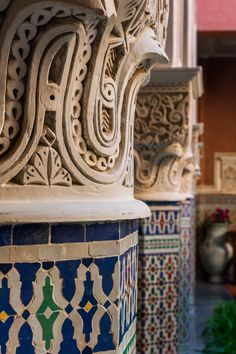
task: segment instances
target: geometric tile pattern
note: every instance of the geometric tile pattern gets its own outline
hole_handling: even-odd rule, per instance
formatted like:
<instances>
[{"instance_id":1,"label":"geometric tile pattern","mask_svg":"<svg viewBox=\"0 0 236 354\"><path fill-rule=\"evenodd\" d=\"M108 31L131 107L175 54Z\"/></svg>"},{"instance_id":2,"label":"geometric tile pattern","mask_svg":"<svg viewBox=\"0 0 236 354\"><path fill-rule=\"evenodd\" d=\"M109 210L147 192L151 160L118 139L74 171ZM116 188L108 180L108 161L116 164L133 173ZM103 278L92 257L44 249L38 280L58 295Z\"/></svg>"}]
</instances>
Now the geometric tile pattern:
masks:
<instances>
[{"instance_id":1,"label":"geometric tile pattern","mask_svg":"<svg viewBox=\"0 0 236 354\"><path fill-rule=\"evenodd\" d=\"M157 203L151 205L152 217L141 223L139 234L140 246L139 263L138 296L137 348L137 353L142 354L176 354L178 350L178 327L179 285L179 248L180 226L180 207L179 203Z\"/></svg>"},{"instance_id":2,"label":"geometric tile pattern","mask_svg":"<svg viewBox=\"0 0 236 354\"><path fill-rule=\"evenodd\" d=\"M122 242L123 251L117 254L117 250L114 246L118 241L102 241L101 255L96 257L81 257L63 260L57 260L57 256L52 251L52 259L46 262L40 262L36 259L32 262L3 262L0 258L0 354L7 354L54 354L75 353L79 354L98 353L134 353L136 339L137 291L138 242L136 230L131 237L122 233ZM22 237L25 241L21 241L20 245L12 245L14 238L11 233L11 245L4 243L3 248L14 247L15 249L24 248L23 242L30 243L30 234L26 237L26 232L35 231L34 227L21 225ZM31 251L37 250L42 239L46 242L44 237L38 239L39 244L35 244L36 234L33 234L33 245L31 245ZM113 256L103 256L105 247L116 250ZM64 250L71 246L70 242L56 245ZM52 229L55 225L46 225L45 229L40 226L39 231ZM6 226L3 233L0 228L0 237L6 240ZM75 247L84 242L78 243L73 235ZM19 234L19 227L15 228ZM131 227L126 227L127 232ZM108 226L104 224L106 231ZM120 224L118 228L120 234ZM78 226L78 230L82 228Z\"/></svg>"},{"instance_id":3,"label":"geometric tile pattern","mask_svg":"<svg viewBox=\"0 0 236 354\"><path fill-rule=\"evenodd\" d=\"M180 276L179 282L179 347L181 353L188 353L188 349L190 338L190 300L192 283L191 282L191 276L192 268L191 264L192 260L191 254L192 238L192 204L191 200L186 200L181 203L181 222L180 245L179 272Z\"/></svg>"},{"instance_id":4,"label":"geometric tile pattern","mask_svg":"<svg viewBox=\"0 0 236 354\"><path fill-rule=\"evenodd\" d=\"M152 213L150 217L145 219L141 221L141 229L142 235L150 236L151 235L168 235L166 236L174 235L179 233L179 207L177 203L164 204L162 203L159 205L150 205Z\"/></svg>"},{"instance_id":5,"label":"geometric tile pattern","mask_svg":"<svg viewBox=\"0 0 236 354\"><path fill-rule=\"evenodd\" d=\"M190 239L190 269L191 267L190 276L190 306L193 307L195 302L195 297L196 277L196 266L197 268L196 259L197 255L196 238L196 202L195 198L191 198L193 199L190 199L191 207L191 219L190 234L191 232Z\"/></svg>"}]
</instances>

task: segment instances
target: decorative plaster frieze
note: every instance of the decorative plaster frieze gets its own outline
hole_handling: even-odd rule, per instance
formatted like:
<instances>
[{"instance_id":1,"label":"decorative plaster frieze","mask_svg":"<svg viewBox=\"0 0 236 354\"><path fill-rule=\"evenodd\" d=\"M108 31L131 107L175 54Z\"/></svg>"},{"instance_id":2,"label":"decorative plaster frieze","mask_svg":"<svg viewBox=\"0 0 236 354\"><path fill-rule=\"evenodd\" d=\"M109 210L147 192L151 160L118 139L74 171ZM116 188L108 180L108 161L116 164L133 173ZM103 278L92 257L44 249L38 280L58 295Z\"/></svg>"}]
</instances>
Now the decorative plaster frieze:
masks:
<instances>
[{"instance_id":1,"label":"decorative plaster frieze","mask_svg":"<svg viewBox=\"0 0 236 354\"><path fill-rule=\"evenodd\" d=\"M0 99L0 198L4 202L7 188L7 201L33 201L38 202L42 199L38 187L46 193L48 200L70 200L71 193L77 196L77 202L96 200L100 201L113 193L113 200L133 199L133 119L137 94L154 62L165 63L167 59L164 49L166 38L168 14L168 0L111 0L83 1L79 0L59 1L25 0L25 2L0 0L0 50L2 54L0 60L0 88L2 93Z\"/></svg>"},{"instance_id":2,"label":"decorative plaster frieze","mask_svg":"<svg viewBox=\"0 0 236 354\"><path fill-rule=\"evenodd\" d=\"M214 185L198 185L197 192L201 194L231 194L236 195L236 153L230 152L226 153L221 152L215 153L214 158Z\"/></svg>"},{"instance_id":3,"label":"decorative plaster frieze","mask_svg":"<svg viewBox=\"0 0 236 354\"><path fill-rule=\"evenodd\" d=\"M181 199L181 193L189 189L192 182L192 175L195 170L192 143L192 139L193 119L192 108L194 100L202 94L201 77L201 68L169 69L155 71L152 77L149 85L143 88L138 97L136 112L135 133L135 192L137 197L143 200L176 200Z\"/></svg>"}]
</instances>

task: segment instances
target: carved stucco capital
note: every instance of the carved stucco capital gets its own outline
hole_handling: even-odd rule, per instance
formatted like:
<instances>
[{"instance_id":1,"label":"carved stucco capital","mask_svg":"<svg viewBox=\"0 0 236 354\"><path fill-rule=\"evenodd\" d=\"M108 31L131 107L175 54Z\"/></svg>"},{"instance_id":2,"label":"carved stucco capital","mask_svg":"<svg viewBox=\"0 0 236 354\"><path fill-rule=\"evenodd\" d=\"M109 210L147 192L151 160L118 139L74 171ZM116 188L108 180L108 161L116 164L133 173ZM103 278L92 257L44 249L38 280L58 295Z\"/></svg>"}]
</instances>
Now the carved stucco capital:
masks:
<instances>
[{"instance_id":1,"label":"carved stucco capital","mask_svg":"<svg viewBox=\"0 0 236 354\"><path fill-rule=\"evenodd\" d=\"M15 207L21 215L15 221L25 221L22 215L27 214L31 208L24 203L35 202L33 220L46 208L54 207L53 203L65 210L65 202L69 203L68 215L74 214L70 219L83 220L126 217L133 198L133 121L136 97L140 87L154 63L166 62L165 46L168 15L168 0L53 0L0 0L0 175L0 219L6 221L9 213L13 216ZM43 218L57 220L56 214L45 212ZM107 215L109 204L115 206L112 214ZM137 216L141 216L143 206L137 206ZM127 212L122 212L125 202L127 206ZM105 209L100 207L101 202Z\"/></svg>"},{"instance_id":2,"label":"carved stucco capital","mask_svg":"<svg viewBox=\"0 0 236 354\"><path fill-rule=\"evenodd\" d=\"M197 179L201 174L200 159L201 159L200 155L200 151L201 143L199 142L199 138L203 133L203 123L197 123L192 125L192 142L191 146L192 150L192 157L186 160L185 163L182 176L181 188L181 192L188 196L189 197L194 196L196 192L196 187Z\"/></svg>"},{"instance_id":3,"label":"carved stucco capital","mask_svg":"<svg viewBox=\"0 0 236 354\"><path fill-rule=\"evenodd\" d=\"M184 68L182 69L165 69L155 71L148 86L144 87L138 96L136 112L135 131L135 195L142 200L165 200L182 198L181 194L192 191L192 182L195 171L192 137L193 123L193 102L200 95L202 91L196 89L195 85L201 72L201 68Z\"/></svg>"},{"instance_id":4,"label":"carved stucco capital","mask_svg":"<svg viewBox=\"0 0 236 354\"><path fill-rule=\"evenodd\" d=\"M196 175L197 177L201 176L201 165L200 167L201 161L201 150L202 144L199 140L200 136L202 136L204 132L204 123L197 123L193 125L193 131L192 146L194 158L195 168Z\"/></svg>"}]
</instances>

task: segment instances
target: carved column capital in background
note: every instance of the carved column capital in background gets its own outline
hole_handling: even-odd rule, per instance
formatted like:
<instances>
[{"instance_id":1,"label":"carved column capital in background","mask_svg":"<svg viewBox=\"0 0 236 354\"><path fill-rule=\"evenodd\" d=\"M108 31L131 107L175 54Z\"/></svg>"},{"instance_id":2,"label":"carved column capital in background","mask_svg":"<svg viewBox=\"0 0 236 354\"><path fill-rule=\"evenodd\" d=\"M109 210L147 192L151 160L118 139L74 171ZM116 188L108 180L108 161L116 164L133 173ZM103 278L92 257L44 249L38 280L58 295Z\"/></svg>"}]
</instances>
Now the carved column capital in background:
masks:
<instances>
[{"instance_id":1,"label":"carved column capital in background","mask_svg":"<svg viewBox=\"0 0 236 354\"><path fill-rule=\"evenodd\" d=\"M196 192L196 185L197 179L201 175L200 160L200 147L201 145L199 141L199 137L203 134L203 124L201 123L197 123L192 125L192 147L191 145L192 152L192 156L188 159L185 162L185 163L182 176L181 188L181 192L185 194L188 197L192 197Z\"/></svg>"},{"instance_id":2,"label":"carved column capital in background","mask_svg":"<svg viewBox=\"0 0 236 354\"><path fill-rule=\"evenodd\" d=\"M168 0L71 0L63 1L21 0L0 0L0 147L0 221L57 221L63 211L65 221L95 220L122 218L146 216L147 208L133 199L133 120L137 93L153 64L166 62L165 46L168 14Z\"/></svg>"},{"instance_id":3,"label":"carved column capital in background","mask_svg":"<svg viewBox=\"0 0 236 354\"><path fill-rule=\"evenodd\" d=\"M161 69L154 71L150 82L147 86L143 88L138 97L136 112L135 131L135 191L137 198L144 200L178 200L182 192L186 192L192 179L195 170L192 143L192 133L194 120L193 104L195 99L202 93L201 80L201 68L180 68L176 69L170 68L168 69Z\"/></svg>"}]
</instances>

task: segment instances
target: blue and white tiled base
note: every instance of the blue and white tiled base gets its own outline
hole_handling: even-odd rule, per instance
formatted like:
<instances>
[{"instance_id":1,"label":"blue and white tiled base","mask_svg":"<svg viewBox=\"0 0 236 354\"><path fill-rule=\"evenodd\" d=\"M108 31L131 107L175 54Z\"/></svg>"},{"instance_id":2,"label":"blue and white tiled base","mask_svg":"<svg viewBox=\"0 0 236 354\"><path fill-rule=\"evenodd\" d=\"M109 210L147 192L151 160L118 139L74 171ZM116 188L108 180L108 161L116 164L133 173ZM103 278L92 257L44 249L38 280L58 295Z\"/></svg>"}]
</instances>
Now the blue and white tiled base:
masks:
<instances>
[{"instance_id":1,"label":"blue and white tiled base","mask_svg":"<svg viewBox=\"0 0 236 354\"><path fill-rule=\"evenodd\" d=\"M189 350L190 336L190 298L192 289L191 276L192 268L191 264L192 260L191 248L192 244L192 205L191 200L186 200L181 203L181 223L180 246L180 265L179 270L180 274L180 278L179 309L179 352L182 354L188 354Z\"/></svg>"},{"instance_id":2,"label":"blue and white tiled base","mask_svg":"<svg viewBox=\"0 0 236 354\"><path fill-rule=\"evenodd\" d=\"M0 354L61 354L75 353L79 354L102 353L112 354L119 353L126 354L135 353L136 331L137 268L137 250L138 246L137 223L133 220L114 223L86 224L60 224L56 225L42 224L30 224L0 227Z\"/></svg>"},{"instance_id":3,"label":"blue and white tiled base","mask_svg":"<svg viewBox=\"0 0 236 354\"><path fill-rule=\"evenodd\" d=\"M179 268L180 236L180 204L177 202L162 203L154 202L149 204L152 211L152 216L141 223L139 234L140 247L139 262L139 280L138 303L137 342L137 352L140 354L178 354L178 327L179 285Z\"/></svg>"}]
</instances>

